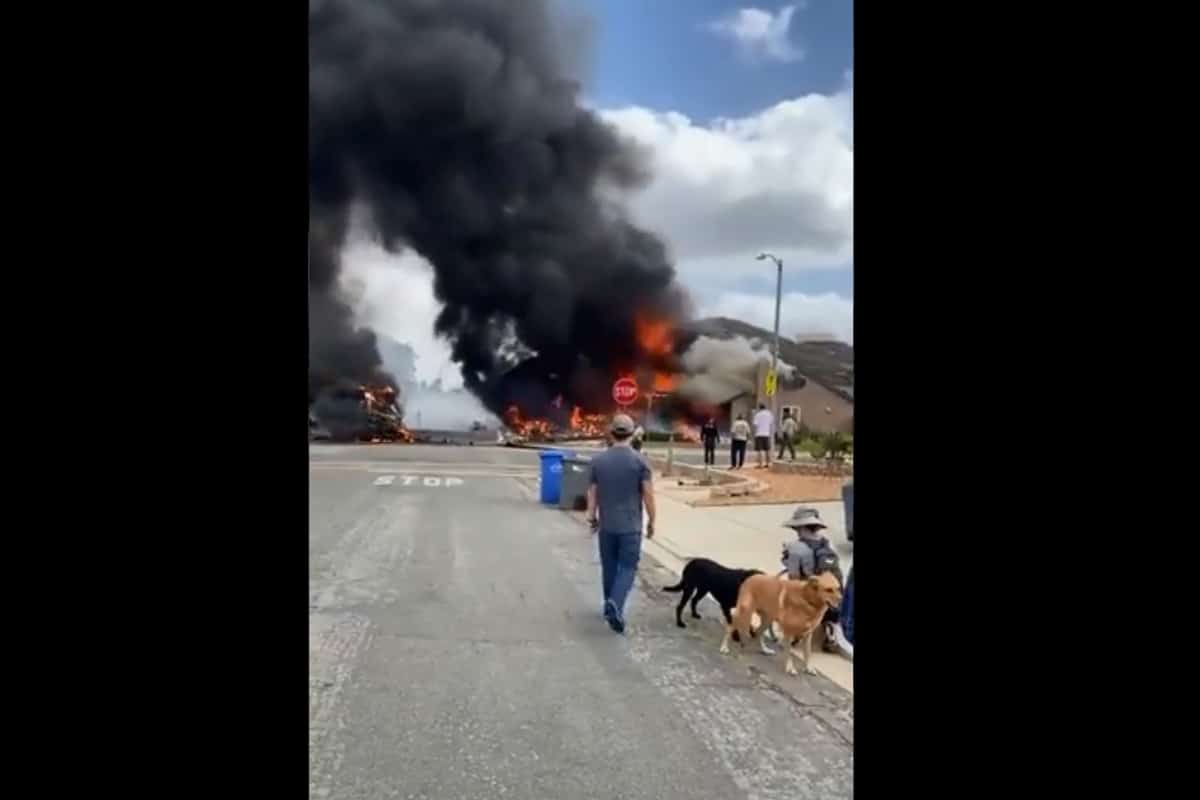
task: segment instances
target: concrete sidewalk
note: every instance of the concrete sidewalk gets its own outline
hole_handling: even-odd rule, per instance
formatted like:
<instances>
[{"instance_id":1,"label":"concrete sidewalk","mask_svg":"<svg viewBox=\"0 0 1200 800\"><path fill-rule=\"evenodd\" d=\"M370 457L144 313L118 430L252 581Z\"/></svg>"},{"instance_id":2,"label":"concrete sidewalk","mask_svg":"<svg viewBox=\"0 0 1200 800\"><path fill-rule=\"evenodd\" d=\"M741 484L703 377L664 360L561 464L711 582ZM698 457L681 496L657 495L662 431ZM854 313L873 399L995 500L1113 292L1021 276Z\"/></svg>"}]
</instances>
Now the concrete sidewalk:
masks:
<instances>
[{"instance_id":1,"label":"concrete sidewalk","mask_svg":"<svg viewBox=\"0 0 1200 800\"><path fill-rule=\"evenodd\" d=\"M684 502L688 491L673 485L669 480L656 475L656 498L658 502L658 522L655 538L643 541L643 551L678 575L688 559L696 557L709 558L729 567L761 570L774 575L782 568L780 557L783 542L791 540L796 534L781 525L793 510L793 506L775 504L714 507L693 507ZM848 575L853 548L846 538L842 502L805 503L818 510L823 521L829 526L825 533L839 554L843 570ZM853 692L853 663L840 656L814 651L813 666L836 683ZM710 605L709 618L720 617L708 597L700 606Z\"/></svg>"}]
</instances>

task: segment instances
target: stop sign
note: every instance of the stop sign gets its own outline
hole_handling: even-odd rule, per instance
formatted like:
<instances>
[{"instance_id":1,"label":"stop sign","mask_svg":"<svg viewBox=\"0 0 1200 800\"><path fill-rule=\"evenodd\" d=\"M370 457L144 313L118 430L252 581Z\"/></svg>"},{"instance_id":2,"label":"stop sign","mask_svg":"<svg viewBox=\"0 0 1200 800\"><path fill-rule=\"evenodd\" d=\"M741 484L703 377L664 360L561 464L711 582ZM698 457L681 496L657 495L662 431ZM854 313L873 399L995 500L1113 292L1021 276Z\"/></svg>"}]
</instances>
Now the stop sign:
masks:
<instances>
[{"instance_id":1,"label":"stop sign","mask_svg":"<svg viewBox=\"0 0 1200 800\"><path fill-rule=\"evenodd\" d=\"M639 391L637 384L632 378L626 377L622 377L614 382L612 390L612 395L615 402L620 406L627 406L632 404L637 400Z\"/></svg>"}]
</instances>

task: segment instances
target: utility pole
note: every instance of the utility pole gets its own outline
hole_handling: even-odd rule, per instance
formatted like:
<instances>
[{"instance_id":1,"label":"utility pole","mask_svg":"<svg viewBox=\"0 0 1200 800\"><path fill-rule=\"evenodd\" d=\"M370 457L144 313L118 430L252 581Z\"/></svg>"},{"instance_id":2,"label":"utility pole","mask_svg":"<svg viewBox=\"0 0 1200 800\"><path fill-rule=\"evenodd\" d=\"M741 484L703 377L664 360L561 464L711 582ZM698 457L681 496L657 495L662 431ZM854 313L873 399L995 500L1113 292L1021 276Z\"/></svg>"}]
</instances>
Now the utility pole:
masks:
<instances>
[{"instance_id":1,"label":"utility pole","mask_svg":"<svg viewBox=\"0 0 1200 800\"><path fill-rule=\"evenodd\" d=\"M771 253L762 252L757 256L756 260L764 260L769 259L773 261L777 268L777 283L775 303L774 336L771 371L775 378L774 390L771 396L771 408L775 429L778 430L779 421L778 416L778 370L780 320L782 285L782 275L783 261ZM775 444L773 440L770 444L773 454Z\"/></svg>"},{"instance_id":2,"label":"utility pole","mask_svg":"<svg viewBox=\"0 0 1200 800\"><path fill-rule=\"evenodd\" d=\"M665 465L663 473L664 477L671 476L673 469L673 427L668 432L667 452ZM647 408L645 420L643 427L648 438L649 427L651 419L651 407L655 392L652 388L647 394ZM649 442L646 439L643 444L644 447L648 446Z\"/></svg>"}]
</instances>

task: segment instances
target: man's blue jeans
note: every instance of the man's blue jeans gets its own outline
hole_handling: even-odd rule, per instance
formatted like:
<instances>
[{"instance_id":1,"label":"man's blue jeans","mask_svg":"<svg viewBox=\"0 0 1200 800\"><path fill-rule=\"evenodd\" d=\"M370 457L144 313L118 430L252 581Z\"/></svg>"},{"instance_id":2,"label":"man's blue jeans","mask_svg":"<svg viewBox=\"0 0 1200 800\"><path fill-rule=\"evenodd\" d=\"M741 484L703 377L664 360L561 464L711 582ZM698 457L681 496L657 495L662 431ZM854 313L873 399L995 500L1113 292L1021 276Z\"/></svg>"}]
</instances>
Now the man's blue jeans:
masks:
<instances>
[{"instance_id":1,"label":"man's blue jeans","mask_svg":"<svg viewBox=\"0 0 1200 800\"><path fill-rule=\"evenodd\" d=\"M602 575L602 583L605 605L610 599L614 604L622 620L626 601L632 587L640 558L641 532L629 533L612 533L600 531L598 535Z\"/></svg>"}]
</instances>

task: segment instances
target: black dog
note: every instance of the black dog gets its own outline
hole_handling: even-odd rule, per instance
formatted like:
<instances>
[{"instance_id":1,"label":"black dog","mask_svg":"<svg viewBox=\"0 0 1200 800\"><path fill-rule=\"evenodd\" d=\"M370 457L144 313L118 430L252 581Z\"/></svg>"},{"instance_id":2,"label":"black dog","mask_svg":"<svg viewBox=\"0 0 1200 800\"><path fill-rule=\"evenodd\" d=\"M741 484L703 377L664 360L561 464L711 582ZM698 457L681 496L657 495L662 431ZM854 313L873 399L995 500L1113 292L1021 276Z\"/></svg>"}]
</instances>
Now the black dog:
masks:
<instances>
[{"instance_id":1,"label":"black dog","mask_svg":"<svg viewBox=\"0 0 1200 800\"><path fill-rule=\"evenodd\" d=\"M681 617L683 609L690 599L692 618L703 619L697 611L697 604L707 595L711 595L720 606L727 623L732 624L731 611L736 605L738 592L743 581L752 575L761 574L759 570L730 569L712 560L703 558L695 558L688 561L683 570L680 582L673 586L664 587L662 591L683 593L676 610L677 627L687 628Z\"/></svg>"}]
</instances>

